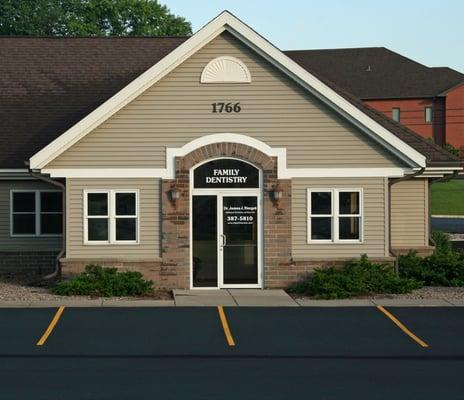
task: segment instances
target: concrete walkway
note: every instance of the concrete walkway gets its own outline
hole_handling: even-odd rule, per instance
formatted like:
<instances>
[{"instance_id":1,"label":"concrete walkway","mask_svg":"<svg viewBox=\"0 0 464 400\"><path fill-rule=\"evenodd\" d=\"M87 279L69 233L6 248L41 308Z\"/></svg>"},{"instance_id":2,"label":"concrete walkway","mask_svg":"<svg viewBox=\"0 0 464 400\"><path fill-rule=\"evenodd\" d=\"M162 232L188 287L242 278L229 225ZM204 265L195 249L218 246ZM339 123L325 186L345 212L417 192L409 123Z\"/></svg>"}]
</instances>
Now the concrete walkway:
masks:
<instances>
[{"instance_id":1,"label":"concrete walkway","mask_svg":"<svg viewBox=\"0 0 464 400\"><path fill-rule=\"evenodd\" d=\"M209 307L222 306L233 307L237 306L264 307L375 307L379 305L390 307L464 307L464 300L452 299L353 299L331 300L317 300L304 298L294 299L283 290L237 289L221 290L173 290L174 300L119 299L99 299L78 298L47 300L23 301L0 301L0 308L55 308L60 306L71 307L174 307Z\"/></svg>"},{"instance_id":2,"label":"concrete walkway","mask_svg":"<svg viewBox=\"0 0 464 400\"><path fill-rule=\"evenodd\" d=\"M279 307L295 307L299 305L283 290L238 289L225 289L221 290L174 290L173 292L176 306L256 306Z\"/></svg>"}]
</instances>

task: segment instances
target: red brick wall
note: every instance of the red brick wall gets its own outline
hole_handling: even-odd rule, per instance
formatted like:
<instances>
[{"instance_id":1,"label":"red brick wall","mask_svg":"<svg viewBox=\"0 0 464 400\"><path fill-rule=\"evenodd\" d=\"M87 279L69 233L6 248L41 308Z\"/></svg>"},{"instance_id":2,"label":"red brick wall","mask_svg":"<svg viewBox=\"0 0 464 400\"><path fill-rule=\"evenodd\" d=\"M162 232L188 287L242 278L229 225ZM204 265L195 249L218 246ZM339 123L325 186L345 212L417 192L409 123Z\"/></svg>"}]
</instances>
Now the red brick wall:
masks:
<instances>
[{"instance_id":1,"label":"red brick wall","mask_svg":"<svg viewBox=\"0 0 464 400\"><path fill-rule=\"evenodd\" d=\"M436 143L443 144L444 138L444 126L445 122L443 110L443 103L439 100L435 101L431 99L389 99L385 100L365 100L366 104L383 113L390 118L392 118L392 108L400 108L401 120L399 122L424 137L429 138L435 138ZM425 123L425 107L433 107L434 117L433 123Z\"/></svg>"},{"instance_id":2,"label":"red brick wall","mask_svg":"<svg viewBox=\"0 0 464 400\"><path fill-rule=\"evenodd\" d=\"M446 132L447 142L452 144L456 147L461 149L461 153L464 153L464 84L463 84L446 93Z\"/></svg>"}]
</instances>

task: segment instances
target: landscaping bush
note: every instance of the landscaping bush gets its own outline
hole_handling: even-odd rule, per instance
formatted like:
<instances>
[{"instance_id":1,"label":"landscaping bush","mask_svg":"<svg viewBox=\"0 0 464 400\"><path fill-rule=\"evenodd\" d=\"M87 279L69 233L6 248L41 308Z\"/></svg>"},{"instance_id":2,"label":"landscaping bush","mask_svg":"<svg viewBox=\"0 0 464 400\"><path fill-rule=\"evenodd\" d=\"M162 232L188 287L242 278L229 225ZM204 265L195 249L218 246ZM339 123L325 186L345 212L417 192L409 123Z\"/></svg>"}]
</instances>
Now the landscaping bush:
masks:
<instances>
[{"instance_id":1,"label":"landscaping bush","mask_svg":"<svg viewBox=\"0 0 464 400\"><path fill-rule=\"evenodd\" d=\"M148 294L153 291L153 282L144 279L141 273L132 271L118 272L116 268L104 268L98 265L87 265L84 272L74 278L60 282L51 290L54 294L67 296L76 295L86 295L107 297L116 296L131 296Z\"/></svg>"},{"instance_id":2,"label":"landscaping bush","mask_svg":"<svg viewBox=\"0 0 464 400\"><path fill-rule=\"evenodd\" d=\"M444 147L445 149L446 150L452 154L458 157L460 156L460 150L452 145L453 144L447 143L446 143Z\"/></svg>"},{"instance_id":3,"label":"landscaping bush","mask_svg":"<svg viewBox=\"0 0 464 400\"><path fill-rule=\"evenodd\" d=\"M323 299L339 299L362 295L366 295L380 293L388 294L399 293L407 293L422 286L421 283L413 279L397 276L391 266L383 264L379 264L370 262L365 254L359 260L351 261L340 268L332 267L321 269L317 269L303 281L288 290L293 293L302 294Z\"/></svg>"},{"instance_id":4,"label":"landscaping bush","mask_svg":"<svg viewBox=\"0 0 464 400\"><path fill-rule=\"evenodd\" d=\"M398 260L399 266L399 273L401 277L414 279L421 282L427 286L464 286L464 253L454 249L447 235L442 232L434 232L433 237L436 247L434 254L423 258L418 256L415 252L411 252L406 255L400 256Z\"/></svg>"}]
</instances>

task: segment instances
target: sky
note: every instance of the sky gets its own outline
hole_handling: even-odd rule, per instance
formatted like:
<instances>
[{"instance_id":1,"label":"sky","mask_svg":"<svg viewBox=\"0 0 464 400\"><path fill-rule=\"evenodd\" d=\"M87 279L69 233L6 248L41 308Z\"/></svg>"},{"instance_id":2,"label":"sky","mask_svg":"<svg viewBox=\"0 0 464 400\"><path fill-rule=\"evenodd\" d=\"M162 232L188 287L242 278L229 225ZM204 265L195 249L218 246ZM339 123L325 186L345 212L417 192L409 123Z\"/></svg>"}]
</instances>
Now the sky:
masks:
<instances>
[{"instance_id":1,"label":"sky","mask_svg":"<svg viewBox=\"0 0 464 400\"><path fill-rule=\"evenodd\" d=\"M160 0L174 13L188 19L196 31L226 8L282 50L361 47L383 46L428 66L448 66L464 73L464 0L391 0L387 1L375 0L286 0L282 1L266 0Z\"/></svg>"}]
</instances>

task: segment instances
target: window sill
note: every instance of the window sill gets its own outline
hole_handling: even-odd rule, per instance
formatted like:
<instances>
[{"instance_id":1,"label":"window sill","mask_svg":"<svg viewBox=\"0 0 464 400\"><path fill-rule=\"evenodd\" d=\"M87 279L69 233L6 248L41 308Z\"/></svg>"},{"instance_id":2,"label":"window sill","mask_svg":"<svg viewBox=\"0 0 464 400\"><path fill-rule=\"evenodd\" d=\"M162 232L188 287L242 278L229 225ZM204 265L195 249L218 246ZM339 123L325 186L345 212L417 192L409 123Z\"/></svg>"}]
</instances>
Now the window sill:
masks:
<instances>
[{"instance_id":1,"label":"window sill","mask_svg":"<svg viewBox=\"0 0 464 400\"><path fill-rule=\"evenodd\" d=\"M61 237L64 235L60 234L39 234L41 235L33 234L10 234L10 238L23 238L28 237L32 238L32 237L36 238L47 237Z\"/></svg>"},{"instance_id":2,"label":"window sill","mask_svg":"<svg viewBox=\"0 0 464 400\"><path fill-rule=\"evenodd\" d=\"M117 242L107 242L97 241L94 242L90 241L84 241L83 245L84 244L86 246L127 246L125 245L133 246L140 245L140 242L125 242L121 241Z\"/></svg>"},{"instance_id":3,"label":"window sill","mask_svg":"<svg viewBox=\"0 0 464 400\"><path fill-rule=\"evenodd\" d=\"M355 244L359 245L364 244L364 241L345 240L331 241L319 240L321 241L315 240L309 240L308 239L307 244L322 244L327 245L344 244L348 244L352 245Z\"/></svg>"}]
</instances>

